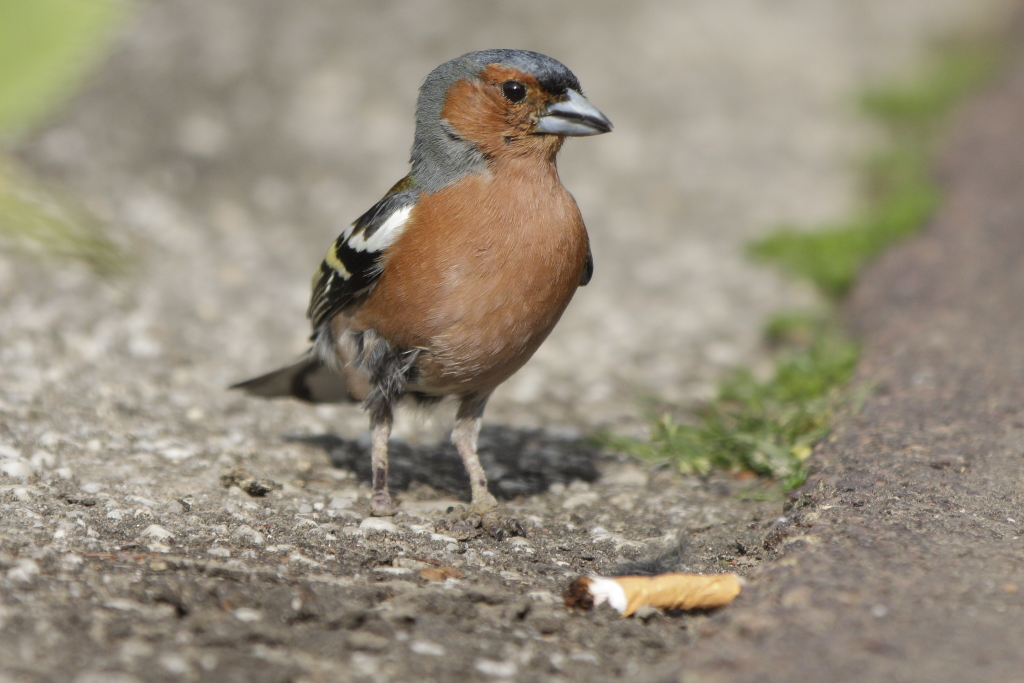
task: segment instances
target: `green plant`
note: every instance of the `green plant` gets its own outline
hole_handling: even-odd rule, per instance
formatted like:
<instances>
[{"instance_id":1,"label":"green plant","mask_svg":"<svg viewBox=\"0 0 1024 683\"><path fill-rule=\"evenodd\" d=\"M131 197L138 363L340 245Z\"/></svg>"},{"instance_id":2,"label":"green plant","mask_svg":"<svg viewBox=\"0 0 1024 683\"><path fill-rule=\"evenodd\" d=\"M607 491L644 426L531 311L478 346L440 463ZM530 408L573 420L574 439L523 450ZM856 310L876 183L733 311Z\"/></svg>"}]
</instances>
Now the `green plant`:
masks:
<instances>
[{"instance_id":1,"label":"green plant","mask_svg":"<svg viewBox=\"0 0 1024 683\"><path fill-rule=\"evenodd\" d=\"M605 437L610 446L646 459L673 462L685 473L704 473L714 468L732 471L745 470L782 480L790 487L799 485L805 477L803 463L811 453L814 443L826 433L830 416L843 399L839 388L847 383L857 359L857 348L826 320L793 315L773 321L773 327L780 338L808 327L811 331L807 343L786 342L776 361L774 377L760 382L746 369L735 369L721 384L716 399L699 407L684 420L667 412L653 421L649 440L636 440L619 437Z\"/></svg>"}]
</instances>

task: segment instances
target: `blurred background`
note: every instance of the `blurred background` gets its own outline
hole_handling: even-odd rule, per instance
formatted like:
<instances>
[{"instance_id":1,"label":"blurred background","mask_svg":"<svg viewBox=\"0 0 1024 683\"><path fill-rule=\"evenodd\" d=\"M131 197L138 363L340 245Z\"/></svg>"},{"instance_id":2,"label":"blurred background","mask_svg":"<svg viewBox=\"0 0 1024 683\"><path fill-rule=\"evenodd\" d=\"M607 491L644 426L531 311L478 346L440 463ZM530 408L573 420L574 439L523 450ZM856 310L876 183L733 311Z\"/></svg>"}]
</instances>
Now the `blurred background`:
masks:
<instances>
[{"instance_id":1,"label":"blurred background","mask_svg":"<svg viewBox=\"0 0 1024 683\"><path fill-rule=\"evenodd\" d=\"M815 306L815 292L745 258L744 245L784 224L806 226L838 222L857 207L856 165L879 141L881 132L860 114L856 97L868 85L911 74L934 39L998 24L1009 9L1001 0L658 0L568 2L263 0L0 0L0 363L6 404L56 409L73 403L90 408L112 399L158 421L175 414L215 431L242 409L260 429L332 430L349 437L365 430L364 417L355 408L258 406L222 390L227 384L287 363L306 348L308 281L333 238L406 173L417 88L431 68L466 51L494 47L528 48L558 58L577 74L588 96L616 124L613 134L568 142L559 159L563 180L582 208L592 239L597 272L534 359L494 395L488 421L567 430L640 430L645 399L681 402L707 397L724 369L739 364L767 368L760 335L767 317L780 309Z\"/></svg>"}]
</instances>

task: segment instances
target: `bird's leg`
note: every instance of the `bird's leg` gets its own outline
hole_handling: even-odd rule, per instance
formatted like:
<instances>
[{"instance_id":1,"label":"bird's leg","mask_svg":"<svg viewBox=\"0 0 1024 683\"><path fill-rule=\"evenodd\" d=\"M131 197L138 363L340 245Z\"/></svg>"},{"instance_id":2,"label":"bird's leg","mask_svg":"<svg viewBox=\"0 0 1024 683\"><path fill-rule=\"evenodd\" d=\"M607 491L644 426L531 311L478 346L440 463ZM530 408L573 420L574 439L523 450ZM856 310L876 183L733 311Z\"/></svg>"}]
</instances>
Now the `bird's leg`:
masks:
<instances>
[{"instance_id":1,"label":"bird's leg","mask_svg":"<svg viewBox=\"0 0 1024 683\"><path fill-rule=\"evenodd\" d=\"M391 431L393 418L388 410L385 415L374 415L371 421L372 450L371 459L373 493L370 500L371 516L388 516L396 514L397 510L390 496L387 483L388 465L388 442Z\"/></svg>"},{"instance_id":2,"label":"bird's leg","mask_svg":"<svg viewBox=\"0 0 1024 683\"><path fill-rule=\"evenodd\" d=\"M479 416L457 419L451 437L461 457L470 480L472 495L471 511L481 514L494 510L497 506L497 499L488 491L486 475L480 462L477 452L477 442L482 420Z\"/></svg>"},{"instance_id":3,"label":"bird's leg","mask_svg":"<svg viewBox=\"0 0 1024 683\"><path fill-rule=\"evenodd\" d=\"M517 520L509 518L499 518L495 513L497 501L487 488L487 479L477 453L477 445L482 419L482 415L488 396L471 395L462 399L452 433L452 439L462 459L470 480L472 499L470 508L466 510L460 506L457 511L452 510L446 522L449 529L456 538L467 539L477 534L480 527L499 541L510 535L525 535L523 528Z\"/></svg>"}]
</instances>

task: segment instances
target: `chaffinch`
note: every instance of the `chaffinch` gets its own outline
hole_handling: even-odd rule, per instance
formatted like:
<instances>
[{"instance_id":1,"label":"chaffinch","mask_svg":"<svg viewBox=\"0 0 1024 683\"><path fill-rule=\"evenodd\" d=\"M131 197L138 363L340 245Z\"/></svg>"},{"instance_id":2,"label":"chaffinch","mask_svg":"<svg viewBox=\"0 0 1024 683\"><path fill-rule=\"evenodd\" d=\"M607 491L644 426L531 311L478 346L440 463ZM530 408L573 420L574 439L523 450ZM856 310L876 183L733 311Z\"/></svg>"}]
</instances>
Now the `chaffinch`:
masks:
<instances>
[{"instance_id":1,"label":"chaffinch","mask_svg":"<svg viewBox=\"0 0 1024 683\"><path fill-rule=\"evenodd\" d=\"M519 50L485 50L466 54L434 68L419 90L410 173L340 235L328 250L313 280L310 308L313 347L298 363L233 386L263 397L290 396L313 402L362 401L370 417L372 440L372 515L396 513L387 485L387 450L395 405L405 397L429 405L451 395L459 401L452 439L469 474L473 512L484 513L497 507L476 451L483 410L493 390L526 363L554 327L578 287L588 284L594 270L588 235L577 204L559 180L555 158L566 137L609 133L612 123L584 97L578 80L562 63L539 53Z\"/></svg>"}]
</instances>

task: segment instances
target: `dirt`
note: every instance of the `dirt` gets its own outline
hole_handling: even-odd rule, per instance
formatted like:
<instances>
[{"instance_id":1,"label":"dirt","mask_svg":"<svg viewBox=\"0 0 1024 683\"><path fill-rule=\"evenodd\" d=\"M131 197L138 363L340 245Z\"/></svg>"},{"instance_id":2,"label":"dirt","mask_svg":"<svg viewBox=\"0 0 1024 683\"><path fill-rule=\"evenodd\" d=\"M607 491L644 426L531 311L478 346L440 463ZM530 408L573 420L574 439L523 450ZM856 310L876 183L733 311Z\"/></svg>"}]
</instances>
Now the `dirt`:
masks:
<instances>
[{"instance_id":1,"label":"dirt","mask_svg":"<svg viewBox=\"0 0 1024 683\"><path fill-rule=\"evenodd\" d=\"M815 475L788 503L768 483L722 475L694 479L610 457L580 439L581 430L637 408L630 392L579 401L595 410L580 419L574 393L612 365L623 378L637 368L641 388L712 376L644 362L644 342L671 328L655 356L681 355L680 334L700 358L736 359L715 345L723 338L753 340L759 314L788 297L742 263L734 242L690 251L699 255L734 253L706 283L693 257L669 264L704 297L683 322L665 317L687 286L654 278L655 304L644 310L642 288L579 303L586 313L538 367L572 374L535 394L514 386L482 444L489 475L526 534L499 541L482 531L454 536L444 516L464 499L465 489L449 449L412 441L395 445L400 514L389 521L368 517L363 416L356 410L250 400L222 388L303 348L307 261L315 264L339 204L363 204L400 169L371 165L371 159L404 154L408 136L394 135L401 154L364 141L308 136L370 120L394 134L381 92L410 90L394 110L409 111L416 80L435 63L403 62L411 76L381 57L360 91L374 117L324 105L350 88L333 45L365 44L372 21L322 29L322 2L283 15L262 2L252 23L239 6L155 2L89 90L18 152L26 165L77 190L97 213L131 230L142 243L141 273L105 282L74 263L3 258L0 271L0 682L277 681L529 681L1020 680L1023 590L1020 486L1024 437L1021 345L1022 159L1024 70L972 106L959 123L942 169L950 201L926 236L893 252L866 275L849 308L850 320L866 341L859 382L874 388L858 413L846 415L814 456ZM560 593L580 573L610 571L678 548L686 548L674 570L739 572L750 582L734 604L719 612L622 619L606 608L583 614L563 609ZM631 316L607 327L626 331L588 356L570 339L599 340L586 317L621 308ZM594 222L607 253L636 266L643 250L617 249L607 216ZM706 75L723 102L741 91L725 70ZM751 202L744 230L788 203ZM735 165L778 175L740 155L708 177L731 177ZM760 28L726 12L696 25ZM291 82L300 67L320 75L294 93ZM825 95L794 80L792 102ZM296 119L274 118L296 101L310 110ZM418 36L430 20L414 15L401 24ZM633 271L611 264L609 282L623 284ZM830 191L787 190L790 199L843 194ZM602 81L577 69L595 100ZM763 299L735 293L756 284L769 288ZM759 140L765 126L749 120L742 130ZM591 158L616 167L621 149ZM711 236L726 212L695 229ZM629 325L659 320L631 338ZM755 191L772 195L771 183L750 182ZM300 202L297 187L320 188ZM638 190L624 184L608 201ZM645 210L674 210L645 200Z\"/></svg>"}]
</instances>

